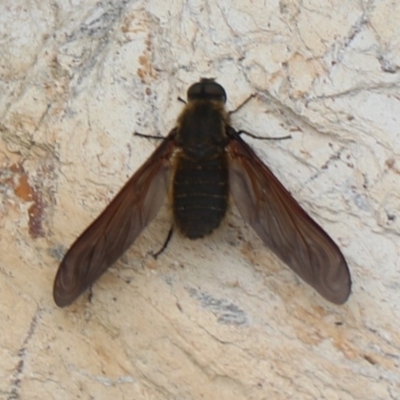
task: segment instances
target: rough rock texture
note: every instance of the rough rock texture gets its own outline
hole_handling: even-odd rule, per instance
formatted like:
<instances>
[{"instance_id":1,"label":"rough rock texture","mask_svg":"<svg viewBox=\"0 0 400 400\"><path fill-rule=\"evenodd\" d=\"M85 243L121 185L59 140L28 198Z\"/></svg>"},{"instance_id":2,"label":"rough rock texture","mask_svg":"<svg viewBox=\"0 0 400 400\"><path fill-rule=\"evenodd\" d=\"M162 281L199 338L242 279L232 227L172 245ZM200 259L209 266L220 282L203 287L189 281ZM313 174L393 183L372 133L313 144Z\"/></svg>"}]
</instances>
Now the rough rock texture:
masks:
<instances>
[{"instance_id":1,"label":"rough rock texture","mask_svg":"<svg viewBox=\"0 0 400 400\"><path fill-rule=\"evenodd\" d=\"M24 0L3 0L0 5L0 249L0 399L15 399L238 399L400 399L400 30L400 2L372 0L293 1L227 0L215 1L103 1L85 0L32 2ZM162 245L171 223L168 205L128 252L94 285L92 300L85 294L71 306L61 310L54 305L51 292L54 275L64 252L155 148L156 142L133 136L134 131L150 134L165 134L172 128L183 105L175 99L184 95L188 86L200 77L216 77L228 92L228 108L233 109L252 93L258 95L234 116L234 126L262 136L292 135L292 140L267 142L247 139L295 197L338 243L350 265L354 290L346 306L329 305L269 252L233 208L223 226L207 239L192 242L176 235L165 252L155 261L150 254Z\"/></svg>"}]
</instances>

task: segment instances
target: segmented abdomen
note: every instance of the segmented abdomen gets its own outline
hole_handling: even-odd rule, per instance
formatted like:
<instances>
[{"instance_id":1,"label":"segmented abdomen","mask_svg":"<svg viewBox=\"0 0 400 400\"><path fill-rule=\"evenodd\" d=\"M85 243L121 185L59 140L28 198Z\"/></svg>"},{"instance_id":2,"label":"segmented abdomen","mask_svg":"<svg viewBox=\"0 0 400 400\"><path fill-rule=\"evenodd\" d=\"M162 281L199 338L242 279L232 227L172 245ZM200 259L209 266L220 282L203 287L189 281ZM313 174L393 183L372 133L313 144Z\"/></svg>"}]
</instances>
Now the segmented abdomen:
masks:
<instances>
[{"instance_id":1,"label":"segmented abdomen","mask_svg":"<svg viewBox=\"0 0 400 400\"><path fill-rule=\"evenodd\" d=\"M209 160L198 162L179 157L173 183L173 206L174 216L176 224L183 234L191 239L201 238L206 235L219 226L227 210L229 189L228 184L228 171L226 155L224 153L216 158Z\"/></svg>"}]
</instances>

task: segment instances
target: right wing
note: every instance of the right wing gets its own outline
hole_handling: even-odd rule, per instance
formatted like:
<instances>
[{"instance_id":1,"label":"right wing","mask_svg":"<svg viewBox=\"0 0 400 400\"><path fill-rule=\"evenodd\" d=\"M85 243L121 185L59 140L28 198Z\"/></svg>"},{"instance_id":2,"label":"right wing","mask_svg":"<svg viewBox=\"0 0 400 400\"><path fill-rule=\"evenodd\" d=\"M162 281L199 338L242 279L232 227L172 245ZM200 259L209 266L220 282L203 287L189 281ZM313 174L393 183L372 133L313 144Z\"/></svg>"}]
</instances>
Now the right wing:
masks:
<instances>
[{"instance_id":1,"label":"right wing","mask_svg":"<svg viewBox=\"0 0 400 400\"><path fill-rule=\"evenodd\" d=\"M174 139L176 131L172 130L144 164L130 179L101 214L76 240L65 255L59 267L54 281L53 294L55 303L60 307L69 305L104 273L127 249L142 231L156 215L164 201L167 193L171 167L170 160L175 148Z\"/></svg>"},{"instance_id":2,"label":"right wing","mask_svg":"<svg viewBox=\"0 0 400 400\"><path fill-rule=\"evenodd\" d=\"M351 293L351 282L350 273L346 262L339 248L320 226L309 216L249 146L241 138L238 133L231 128L229 135L231 140L227 148L230 158L229 169L231 192L236 205L244 220L250 224L265 244L298 275L321 295L328 300L336 304L343 304Z\"/></svg>"}]
</instances>

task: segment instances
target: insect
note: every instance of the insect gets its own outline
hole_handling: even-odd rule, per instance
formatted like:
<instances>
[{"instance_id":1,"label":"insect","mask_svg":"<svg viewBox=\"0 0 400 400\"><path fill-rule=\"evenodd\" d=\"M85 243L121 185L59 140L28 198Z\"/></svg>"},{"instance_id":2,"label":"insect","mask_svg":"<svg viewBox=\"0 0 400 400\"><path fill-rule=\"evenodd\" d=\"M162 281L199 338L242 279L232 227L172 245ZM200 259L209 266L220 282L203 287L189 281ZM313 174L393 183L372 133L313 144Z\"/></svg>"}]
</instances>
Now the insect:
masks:
<instances>
[{"instance_id":1,"label":"insect","mask_svg":"<svg viewBox=\"0 0 400 400\"><path fill-rule=\"evenodd\" d=\"M351 292L351 280L348 266L339 248L325 232L302 208L249 146L241 137L242 131L236 131L230 124L229 113L225 110L226 94L224 88L212 79L203 78L188 88L187 95L188 102L177 121L176 127L170 131L153 153L125 185L95 221L76 240L65 255L56 274L53 291L55 303L61 307L69 305L100 277L127 249L156 215L171 189L174 226L190 239L203 238L220 225L228 209L229 196L232 196L242 218L251 226L266 245L301 278L326 299L337 304L344 304Z\"/></svg>"}]
</instances>

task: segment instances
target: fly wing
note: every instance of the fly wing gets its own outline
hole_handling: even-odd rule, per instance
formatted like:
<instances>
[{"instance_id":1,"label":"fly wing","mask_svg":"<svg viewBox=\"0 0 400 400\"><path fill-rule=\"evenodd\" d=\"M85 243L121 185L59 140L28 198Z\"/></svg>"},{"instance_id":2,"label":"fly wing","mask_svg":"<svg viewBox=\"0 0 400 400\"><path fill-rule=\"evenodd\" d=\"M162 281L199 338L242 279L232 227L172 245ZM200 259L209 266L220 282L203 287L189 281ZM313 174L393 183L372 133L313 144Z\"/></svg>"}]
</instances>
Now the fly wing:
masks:
<instances>
[{"instance_id":1,"label":"fly wing","mask_svg":"<svg viewBox=\"0 0 400 400\"><path fill-rule=\"evenodd\" d=\"M227 148L230 159L229 176L231 190L235 204L244 220L250 224L265 244L299 276L325 298L336 304L343 304L351 293L351 279L347 264L339 248L318 224L307 214L267 167L233 129L229 127L231 140Z\"/></svg>"},{"instance_id":2,"label":"fly wing","mask_svg":"<svg viewBox=\"0 0 400 400\"><path fill-rule=\"evenodd\" d=\"M130 179L101 214L76 240L63 258L56 275L53 290L53 296L56 304L61 307L71 304L80 294L97 280L127 249L134 241L141 232L157 214L166 196L170 172L170 159L175 148L173 140L174 129L142 166Z\"/></svg>"}]
</instances>

